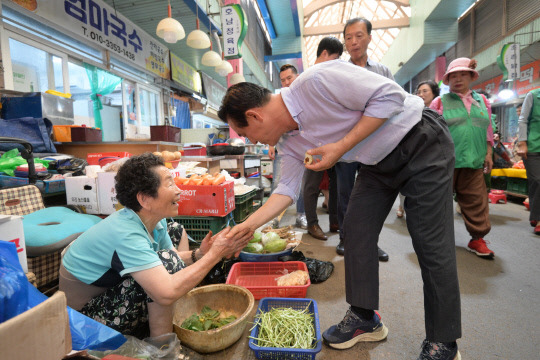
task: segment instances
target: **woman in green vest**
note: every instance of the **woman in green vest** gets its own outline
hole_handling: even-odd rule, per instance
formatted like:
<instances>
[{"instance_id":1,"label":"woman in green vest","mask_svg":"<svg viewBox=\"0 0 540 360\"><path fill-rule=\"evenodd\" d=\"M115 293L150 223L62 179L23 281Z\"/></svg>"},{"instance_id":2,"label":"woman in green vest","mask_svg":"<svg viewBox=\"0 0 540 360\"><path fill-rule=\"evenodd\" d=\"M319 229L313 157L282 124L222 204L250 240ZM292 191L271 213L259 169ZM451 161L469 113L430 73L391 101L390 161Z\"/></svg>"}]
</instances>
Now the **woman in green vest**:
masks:
<instances>
[{"instance_id":1,"label":"woman in green vest","mask_svg":"<svg viewBox=\"0 0 540 360\"><path fill-rule=\"evenodd\" d=\"M535 227L534 233L540 236L540 226L538 223L540 219L540 89L529 91L524 100L518 122L518 149L517 154L522 157L526 170L528 182L528 188L530 211L530 216L529 218L531 225Z\"/></svg>"},{"instance_id":2,"label":"woman in green vest","mask_svg":"<svg viewBox=\"0 0 540 360\"><path fill-rule=\"evenodd\" d=\"M447 122L454 142L456 158L453 183L457 201L460 207L467 231L471 236L467 249L481 257L490 259L494 258L494 252L489 249L483 237L488 234L491 228L489 217L487 190L484 179L484 173L490 173L493 165L492 155L493 139L493 132L490 120L491 110L489 103L485 97L470 89L470 84L479 78L476 69L476 60L467 58L458 58L451 62L443 78L443 83L450 86L450 92L436 98L429 107L441 113Z\"/></svg>"}]
</instances>

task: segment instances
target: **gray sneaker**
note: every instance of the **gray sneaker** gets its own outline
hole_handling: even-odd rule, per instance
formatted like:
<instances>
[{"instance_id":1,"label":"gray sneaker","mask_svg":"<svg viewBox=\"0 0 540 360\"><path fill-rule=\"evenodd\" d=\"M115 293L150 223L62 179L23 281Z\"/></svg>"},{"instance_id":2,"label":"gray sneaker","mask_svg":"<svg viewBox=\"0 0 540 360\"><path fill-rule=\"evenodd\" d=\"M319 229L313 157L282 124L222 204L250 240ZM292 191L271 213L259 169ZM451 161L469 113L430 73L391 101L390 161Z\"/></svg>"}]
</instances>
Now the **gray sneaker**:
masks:
<instances>
[{"instance_id":1,"label":"gray sneaker","mask_svg":"<svg viewBox=\"0 0 540 360\"><path fill-rule=\"evenodd\" d=\"M307 219L305 215L306 214L298 214L296 218L296 227L298 227L302 229L307 229Z\"/></svg>"}]
</instances>

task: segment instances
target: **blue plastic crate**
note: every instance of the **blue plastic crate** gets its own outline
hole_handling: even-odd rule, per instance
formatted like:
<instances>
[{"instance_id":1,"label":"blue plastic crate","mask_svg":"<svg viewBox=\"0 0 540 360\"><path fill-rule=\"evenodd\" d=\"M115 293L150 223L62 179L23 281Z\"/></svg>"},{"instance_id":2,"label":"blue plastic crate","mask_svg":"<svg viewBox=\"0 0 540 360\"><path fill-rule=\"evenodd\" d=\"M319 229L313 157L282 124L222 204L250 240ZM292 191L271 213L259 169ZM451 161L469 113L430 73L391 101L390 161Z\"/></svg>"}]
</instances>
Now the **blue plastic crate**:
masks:
<instances>
[{"instance_id":1,"label":"blue plastic crate","mask_svg":"<svg viewBox=\"0 0 540 360\"><path fill-rule=\"evenodd\" d=\"M257 315L262 311L266 312L274 308L279 308L288 307L297 310L304 310L307 306L310 313L314 313L314 322L316 338L316 345L314 349L277 348L267 347L260 347L256 345L256 340L249 338L249 346L254 352L257 359L282 360L287 359L302 360L315 359L316 354L320 352L322 348L322 338L320 328L317 304L315 300L307 298L264 298L260 300L257 311ZM250 337L257 337L259 332L259 325L257 325L251 330Z\"/></svg>"}]
</instances>

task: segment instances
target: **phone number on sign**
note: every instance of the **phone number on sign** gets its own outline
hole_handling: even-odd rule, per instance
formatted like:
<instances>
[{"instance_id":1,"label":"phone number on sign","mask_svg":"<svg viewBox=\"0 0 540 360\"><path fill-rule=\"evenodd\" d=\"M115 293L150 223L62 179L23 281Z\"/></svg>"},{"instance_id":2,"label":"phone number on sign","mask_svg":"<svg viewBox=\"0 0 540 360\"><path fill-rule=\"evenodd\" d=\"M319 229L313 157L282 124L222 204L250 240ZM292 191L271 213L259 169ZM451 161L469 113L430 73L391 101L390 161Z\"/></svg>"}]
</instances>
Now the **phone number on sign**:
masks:
<instances>
[{"instance_id":1,"label":"phone number on sign","mask_svg":"<svg viewBox=\"0 0 540 360\"><path fill-rule=\"evenodd\" d=\"M135 60L135 54L125 49L109 40L103 38L103 36L93 31L89 31L88 33L87 31L87 37L88 37L92 40L101 44L113 51L123 55L129 59L131 60Z\"/></svg>"}]
</instances>

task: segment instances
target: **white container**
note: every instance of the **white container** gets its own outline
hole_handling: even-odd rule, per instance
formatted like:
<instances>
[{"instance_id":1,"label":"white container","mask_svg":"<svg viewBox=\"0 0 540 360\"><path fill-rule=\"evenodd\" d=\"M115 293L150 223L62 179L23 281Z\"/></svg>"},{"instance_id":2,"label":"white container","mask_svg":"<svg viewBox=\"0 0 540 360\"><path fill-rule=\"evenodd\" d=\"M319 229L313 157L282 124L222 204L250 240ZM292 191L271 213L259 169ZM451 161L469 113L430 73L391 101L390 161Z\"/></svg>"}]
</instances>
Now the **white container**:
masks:
<instances>
[{"instance_id":1,"label":"white container","mask_svg":"<svg viewBox=\"0 0 540 360\"><path fill-rule=\"evenodd\" d=\"M22 216L8 215L0 215L0 241L6 241L14 243L16 246L18 257L24 272L27 273L28 271L26 250L24 233L22 220Z\"/></svg>"},{"instance_id":2,"label":"white container","mask_svg":"<svg viewBox=\"0 0 540 360\"><path fill-rule=\"evenodd\" d=\"M100 214L100 209L97 192L97 179L93 177L83 176L77 176L75 177L65 177L65 183L67 204L81 207L83 211L88 214Z\"/></svg>"},{"instance_id":3,"label":"white container","mask_svg":"<svg viewBox=\"0 0 540 360\"><path fill-rule=\"evenodd\" d=\"M98 199L100 207L100 214L109 215L122 208L123 206L119 204L119 203L116 197L115 180L116 172L102 172L98 173L97 182L98 195Z\"/></svg>"}]
</instances>

